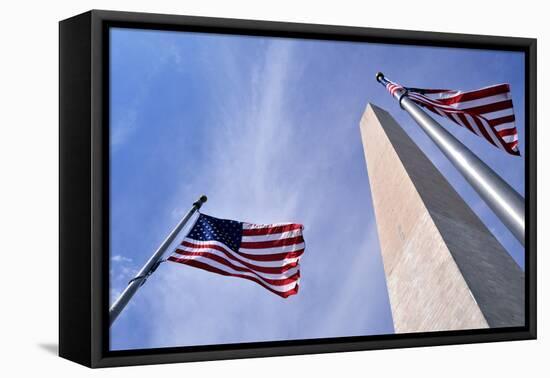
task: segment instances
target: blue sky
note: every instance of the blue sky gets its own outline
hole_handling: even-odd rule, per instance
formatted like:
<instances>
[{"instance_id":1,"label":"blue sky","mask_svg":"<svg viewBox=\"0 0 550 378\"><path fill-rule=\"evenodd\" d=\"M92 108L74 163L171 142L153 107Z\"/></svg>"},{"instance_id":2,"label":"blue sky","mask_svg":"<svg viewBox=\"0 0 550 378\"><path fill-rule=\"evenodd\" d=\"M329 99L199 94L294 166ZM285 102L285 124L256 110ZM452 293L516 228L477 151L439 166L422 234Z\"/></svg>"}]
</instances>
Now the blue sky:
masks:
<instances>
[{"instance_id":1,"label":"blue sky","mask_svg":"<svg viewBox=\"0 0 550 378\"><path fill-rule=\"evenodd\" d=\"M111 112L110 116L111 212L111 301L117 296L201 193L210 198L201 211L212 216L256 223L302 222L307 246L301 265L300 294L283 300L250 281L222 276L178 264L163 263L111 327L111 350L384 334L393 333L393 328L358 122L369 101L389 111L407 131L523 268L524 250L437 149L373 77L380 70L389 78L404 85L468 90L503 82L511 84L520 143L523 152L524 130L524 59L521 53L340 42L123 29L111 29ZM442 123L523 195L524 191L524 159L507 155L465 130L442 119Z\"/></svg>"}]
</instances>

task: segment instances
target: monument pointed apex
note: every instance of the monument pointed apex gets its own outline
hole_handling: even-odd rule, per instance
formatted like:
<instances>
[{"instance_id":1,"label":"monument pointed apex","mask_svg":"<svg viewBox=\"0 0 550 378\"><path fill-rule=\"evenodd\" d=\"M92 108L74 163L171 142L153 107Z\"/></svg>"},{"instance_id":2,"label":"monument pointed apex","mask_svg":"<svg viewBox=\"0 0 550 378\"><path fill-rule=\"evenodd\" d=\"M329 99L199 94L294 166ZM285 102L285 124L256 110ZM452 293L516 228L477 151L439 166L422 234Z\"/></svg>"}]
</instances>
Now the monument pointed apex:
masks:
<instances>
[{"instance_id":1,"label":"monument pointed apex","mask_svg":"<svg viewBox=\"0 0 550 378\"><path fill-rule=\"evenodd\" d=\"M389 113L385 110L377 105L371 102L368 102L367 104L360 123L360 127L364 122L362 120L370 114L372 114L378 117L384 116L385 114L389 115Z\"/></svg>"},{"instance_id":2,"label":"monument pointed apex","mask_svg":"<svg viewBox=\"0 0 550 378\"><path fill-rule=\"evenodd\" d=\"M366 111L370 109L375 112L382 112L387 113L387 111L375 104L371 102L368 102L366 107Z\"/></svg>"}]
</instances>

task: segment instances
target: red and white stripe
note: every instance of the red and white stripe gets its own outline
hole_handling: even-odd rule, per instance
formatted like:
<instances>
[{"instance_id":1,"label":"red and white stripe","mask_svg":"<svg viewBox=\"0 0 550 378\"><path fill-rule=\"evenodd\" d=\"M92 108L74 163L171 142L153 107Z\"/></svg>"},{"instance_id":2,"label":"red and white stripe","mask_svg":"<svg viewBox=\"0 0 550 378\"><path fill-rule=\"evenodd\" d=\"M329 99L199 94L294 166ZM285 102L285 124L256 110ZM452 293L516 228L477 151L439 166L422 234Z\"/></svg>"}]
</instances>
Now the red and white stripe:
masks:
<instances>
[{"instance_id":1,"label":"red and white stripe","mask_svg":"<svg viewBox=\"0 0 550 378\"><path fill-rule=\"evenodd\" d=\"M389 82L386 87L389 92L393 97L397 91L401 89L405 89L400 85L392 82Z\"/></svg>"},{"instance_id":2,"label":"red and white stripe","mask_svg":"<svg viewBox=\"0 0 550 378\"><path fill-rule=\"evenodd\" d=\"M270 291L284 298L297 293L299 288L300 269L299 261L305 249L305 244L302 233L303 228L302 224L288 223L262 225L243 223L242 239L239 251L234 251L222 242L214 241L200 241L187 237L182 242L167 260L188 265L222 275L243 278L255 282Z\"/></svg>"},{"instance_id":3,"label":"red and white stripe","mask_svg":"<svg viewBox=\"0 0 550 378\"><path fill-rule=\"evenodd\" d=\"M515 117L509 84L499 84L468 92L434 89L430 90L424 89L407 88L407 95L410 99L434 113L444 117L476 134L495 146L513 155L519 156L518 135L515 123ZM394 83L390 83L386 86L392 95L402 87Z\"/></svg>"}]
</instances>

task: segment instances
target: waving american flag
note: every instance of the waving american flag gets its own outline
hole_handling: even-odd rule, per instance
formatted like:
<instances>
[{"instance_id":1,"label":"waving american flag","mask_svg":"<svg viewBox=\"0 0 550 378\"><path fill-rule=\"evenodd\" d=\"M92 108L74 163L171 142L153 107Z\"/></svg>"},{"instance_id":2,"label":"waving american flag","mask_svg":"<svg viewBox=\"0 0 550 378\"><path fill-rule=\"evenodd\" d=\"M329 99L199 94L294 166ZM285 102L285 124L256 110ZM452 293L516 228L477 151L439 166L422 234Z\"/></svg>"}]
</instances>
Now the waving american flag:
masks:
<instances>
[{"instance_id":1,"label":"waving american flag","mask_svg":"<svg viewBox=\"0 0 550 378\"><path fill-rule=\"evenodd\" d=\"M247 279L284 298L298 293L300 272L299 261L305 249L305 245L302 233L303 225L294 223L262 224L254 224L232 220L220 219L204 214L200 214L191 230L174 252L169 256L168 261L184 264L222 275Z\"/></svg>"},{"instance_id":2,"label":"waving american flag","mask_svg":"<svg viewBox=\"0 0 550 378\"><path fill-rule=\"evenodd\" d=\"M432 112L447 118L458 125L466 128L495 146L513 155L519 156L518 135L515 125L515 117L509 84L500 84L466 92L444 89L424 89L403 87L387 79L381 78L389 92L394 96L397 91L405 90L408 97L413 101Z\"/></svg>"}]
</instances>

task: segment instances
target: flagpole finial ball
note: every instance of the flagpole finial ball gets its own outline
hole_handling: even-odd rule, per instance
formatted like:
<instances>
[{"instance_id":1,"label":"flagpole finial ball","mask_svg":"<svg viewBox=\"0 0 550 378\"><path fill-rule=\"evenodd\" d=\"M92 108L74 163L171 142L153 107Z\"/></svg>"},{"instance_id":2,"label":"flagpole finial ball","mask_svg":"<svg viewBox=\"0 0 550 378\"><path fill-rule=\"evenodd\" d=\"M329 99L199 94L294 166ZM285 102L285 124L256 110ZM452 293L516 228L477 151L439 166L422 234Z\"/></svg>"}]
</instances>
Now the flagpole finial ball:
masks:
<instances>
[{"instance_id":1,"label":"flagpole finial ball","mask_svg":"<svg viewBox=\"0 0 550 378\"><path fill-rule=\"evenodd\" d=\"M197 201L193 203L193 205L197 210L200 209L202 205L206 202L207 202L207 196L205 195L201 195Z\"/></svg>"},{"instance_id":2,"label":"flagpole finial ball","mask_svg":"<svg viewBox=\"0 0 550 378\"><path fill-rule=\"evenodd\" d=\"M380 81L380 79L384 77L384 74L381 72L377 72L376 75L376 80L379 81Z\"/></svg>"}]
</instances>

